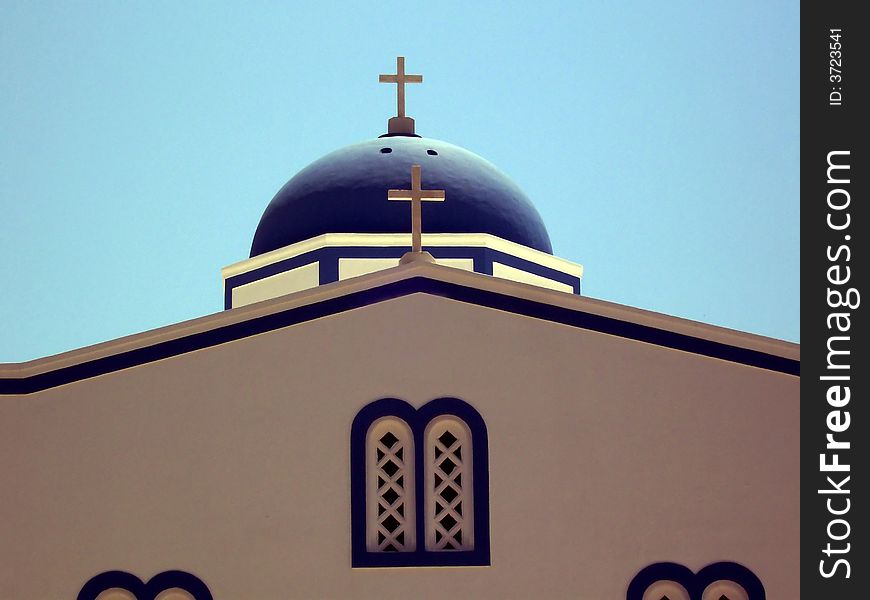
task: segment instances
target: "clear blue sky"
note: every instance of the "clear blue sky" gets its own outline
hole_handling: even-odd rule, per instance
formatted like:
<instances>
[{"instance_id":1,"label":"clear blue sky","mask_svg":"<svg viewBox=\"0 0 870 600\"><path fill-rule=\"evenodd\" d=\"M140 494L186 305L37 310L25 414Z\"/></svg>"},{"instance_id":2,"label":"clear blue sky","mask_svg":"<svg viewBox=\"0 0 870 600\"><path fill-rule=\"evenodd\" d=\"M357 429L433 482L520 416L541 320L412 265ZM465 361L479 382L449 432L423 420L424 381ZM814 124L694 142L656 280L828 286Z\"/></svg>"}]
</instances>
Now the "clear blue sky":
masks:
<instances>
[{"instance_id":1,"label":"clear blue sky","mask_svg":"<svg viewBox=\"0 0 870 600\"><path fill-rule=\"evenodd\" d=\"M272 196L295 172L331 150L382 134L395 108L394 86L378 85L377 74L393 72L397 54L406 55L408 72L424 74L424 84L408 88L408 114L416 118L418 133L464 146L495 163L520 185L542 213L557 255L585 265L584 295L778 338L799 340L799 3L793 2L356 2L78 2L6 0L0 4L0 352L0 362L29 360L222 310L220 267L247 257L255 227Z\"/></svg>"}]
</instances>

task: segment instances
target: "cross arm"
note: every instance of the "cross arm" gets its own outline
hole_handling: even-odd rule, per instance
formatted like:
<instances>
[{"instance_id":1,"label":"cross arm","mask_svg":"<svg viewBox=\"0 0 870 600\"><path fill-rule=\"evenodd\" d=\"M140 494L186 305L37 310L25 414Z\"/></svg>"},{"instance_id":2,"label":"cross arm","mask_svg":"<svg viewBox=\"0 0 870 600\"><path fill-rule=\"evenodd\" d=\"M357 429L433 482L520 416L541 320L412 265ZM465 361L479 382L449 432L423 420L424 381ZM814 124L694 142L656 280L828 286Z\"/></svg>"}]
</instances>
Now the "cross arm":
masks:
<instances>
[{"instance_id":1,"label":"cross arm","mask_svg":"<svg viewBox=\"0 0 870 600\"><path fill-rule=\"evenodd\" d=\"M445 201L445 194L444 190L421 190L421 200L428 201Z\"/></svg>"},{"instance_id":2,"label":"cross arm","mask_svg":"<svg viewBox=\"0 0 870 600\"><path fill-rule=\"evenodd\" d=\"M411 190L406 190L388 189L388 200L398 200L409 201L413 199L412 192Z\"/></svg>"}]
</instances>

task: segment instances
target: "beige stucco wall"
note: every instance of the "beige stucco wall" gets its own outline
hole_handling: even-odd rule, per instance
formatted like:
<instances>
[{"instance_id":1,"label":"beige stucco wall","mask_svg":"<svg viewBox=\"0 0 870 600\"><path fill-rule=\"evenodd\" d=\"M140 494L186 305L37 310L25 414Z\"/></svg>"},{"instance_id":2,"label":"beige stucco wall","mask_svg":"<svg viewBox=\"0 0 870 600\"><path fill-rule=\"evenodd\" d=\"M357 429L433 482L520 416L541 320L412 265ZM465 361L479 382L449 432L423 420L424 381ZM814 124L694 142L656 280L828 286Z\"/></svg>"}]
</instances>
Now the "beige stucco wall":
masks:
<instances>
[{"instance_id":1,"label":"beige stucco wall","mask_svg":"<svg viewBox=\"0 0 870 600\"><path fill-rule=\"evenodd\" d=\"M124 569L146 579L165 569L182 569L201 577L220 599L349 598L538 598L623 599L628 581L642 566L667 559L696 569L720 559L742 562L760 576L770 598L798 598L798 378L424 295L418 294L23 397L0 397L0 599L73 598L87 578L105 570ZM439 396L458 396L477 408L487 423L490 438L491 568L350 569L349 429L356 411L369 402L389 395L420 405Z\"/></svg>"}]
</instances>

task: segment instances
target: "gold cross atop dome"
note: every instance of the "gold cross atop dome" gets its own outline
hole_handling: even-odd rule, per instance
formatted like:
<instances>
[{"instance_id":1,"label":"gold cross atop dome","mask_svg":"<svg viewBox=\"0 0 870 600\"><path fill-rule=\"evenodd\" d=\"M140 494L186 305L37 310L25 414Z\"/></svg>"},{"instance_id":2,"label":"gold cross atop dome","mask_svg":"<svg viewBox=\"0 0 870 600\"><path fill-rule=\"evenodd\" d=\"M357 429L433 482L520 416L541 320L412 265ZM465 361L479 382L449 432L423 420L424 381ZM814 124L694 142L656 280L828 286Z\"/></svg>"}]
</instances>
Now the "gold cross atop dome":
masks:
<instances>
[{"instance_id":1,"label":"gold cross atop dome","mask_svg":"<svg viewBox=\"0 0 870 600\"><path fill-rule=\"evenodd\" d=\"M404 57L400 56L397 59L397 69L396 74L383 74L379 75L379 83L397 83L397 116L388 120L388 134L415 134L414 119L405 116L405 83L422 83L423 79L422 75L414 75L405 73Z\"/></svg>"},{"instance_id":2,"label":"gold cross atop dome","mask_svg":"<svg viewBox=\"0 0 870 600\"><path fill-rule=\"evenodd\" d=\"M392 189L388 190L388 200L410 201L412 210L412 251L401 258L400 262L404 263L413 260L425 260L434 263L434 258L427 252L422 252L422 201L445 201L445 190L423 190L421 180L421 165L411 165L411 190L400 190Z\"/></svg>"}]
</instances>

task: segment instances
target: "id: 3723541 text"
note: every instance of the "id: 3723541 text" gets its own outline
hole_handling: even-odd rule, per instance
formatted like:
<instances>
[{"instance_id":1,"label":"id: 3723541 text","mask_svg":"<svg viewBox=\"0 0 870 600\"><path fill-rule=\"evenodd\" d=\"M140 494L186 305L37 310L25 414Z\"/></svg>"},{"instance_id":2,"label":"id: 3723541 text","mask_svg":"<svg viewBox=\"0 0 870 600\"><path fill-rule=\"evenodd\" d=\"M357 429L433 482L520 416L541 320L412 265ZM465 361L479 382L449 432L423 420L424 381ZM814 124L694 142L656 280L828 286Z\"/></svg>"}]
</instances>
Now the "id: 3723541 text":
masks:
<instances>
[{"instance_id":1,"label":"id: 3723541 text","mask_svg":"<svg viewBox=\"0 0 870 600\"><path fill-rule=\"evenodd\" d=\"M843 36L841 28L829 29L829 80L830 86L829 99L829 106L841 106L843 99L843 43L841 39Z\"/></svg>"}]
</instances>

